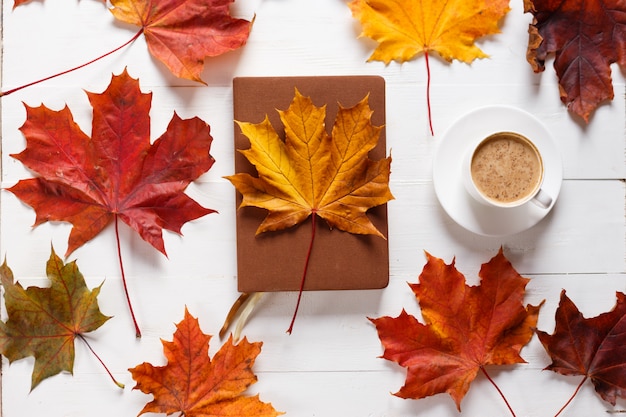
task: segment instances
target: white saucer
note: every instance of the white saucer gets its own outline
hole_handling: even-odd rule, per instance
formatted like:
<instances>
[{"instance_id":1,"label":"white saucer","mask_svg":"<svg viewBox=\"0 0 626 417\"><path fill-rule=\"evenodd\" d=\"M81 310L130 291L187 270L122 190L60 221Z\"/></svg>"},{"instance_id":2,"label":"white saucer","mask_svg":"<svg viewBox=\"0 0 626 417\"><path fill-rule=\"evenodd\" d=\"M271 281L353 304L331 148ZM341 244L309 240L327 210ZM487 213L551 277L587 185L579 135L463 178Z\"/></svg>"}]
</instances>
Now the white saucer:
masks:
<instances>
[{"instance_id":1,"label":"white saucer","mask_svg":"<svg viewBox=\"0 0 626 417\"><path fill-rule=\"evenodd\" d=\"M464 228L477 234L488 236L503 236L515 234L532 227L545 217L552 208L558 197L563 177L562 160L552 136L542 123L529 113L512 107L500 106L491 106L478 109L463 116L452 125L442 137L433 162L433 181L436 194L443 208L452 219ZM466 152L481 139L497 131L514 131L531 138L538 148L544 161L544 180L542 188L553 198L551 204L546 210L531 202L519 207L506 209L487 206L476 201L466 190L461 179L461 170Z\"/></svg>"}]
</instances>

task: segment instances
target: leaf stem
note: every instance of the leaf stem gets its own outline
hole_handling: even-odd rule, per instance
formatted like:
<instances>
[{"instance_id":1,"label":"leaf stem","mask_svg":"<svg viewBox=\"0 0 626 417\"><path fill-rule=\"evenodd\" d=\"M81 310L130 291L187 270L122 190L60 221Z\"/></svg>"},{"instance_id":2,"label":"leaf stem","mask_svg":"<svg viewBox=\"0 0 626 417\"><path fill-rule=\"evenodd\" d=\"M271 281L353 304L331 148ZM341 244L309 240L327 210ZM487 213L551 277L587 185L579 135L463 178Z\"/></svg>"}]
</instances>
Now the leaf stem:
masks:
<instances>
[{"instance_id":1,"label":"leaf stem","mask_svg":"<svg viewBox=\"0 0 626 417\"><path fill-rule=\"evenodd\" d=\"M0 92L0 97L6 96L23 89L66 74L82 68L93 63L110 55L125 47L135 41L143 32L143 28L141 28L132 38L123 44L112 50L98 57L80 65L53 75L49 76L43 78L23 85L9 90Z\"/></svg>"},{"instance_id":2,"label":"leaf stem","mask_svg":"<svg viewBox=\"0 0 626 417\"><path fill-rule=\"evenodd\" d=\"M428 119L431 136L434 136L434 132L432 120L430 93L431 73L429 59L429 55L428 50L424 50L426 67L427 75L426 96L428 115Z\"/></svg>"},{"instance_id":3,"label":"leaf stem","mask_svg":"<svg viewBox=\"0 0 626 417\"><path fill-rule=\"evenodd\" d=\"M124 290L130 312L135 328L137 338L141 338L141 331L138 325L133 309L129 294L123 263L121 252L121 248L119 232L118 223L118 217L116 214L114 223L115 225L115 232L117 247L118 256L121 274Z\"/></svg>"},{"instance_id":4,"label":"leaf stem","mask_svg":"<svg viewBox=\"0 0 626 417\"><path fill-rule=\"evenodd\" d=\"M510 412L513 417L517 417L510 405L508 401L501 390L495 382L489 375L484 367L484 366L479 367L488 380L495 388L505 403Z\"/></svg>"},{"instance_id":5,"label":"leaf stem","mask_svg":"<svg viewBox=\"0 0 626 417\"><path fill-rule=\"evenodd\" d=\"M311 220L312 228L311 237L309 246L306 257L303 273L301 280L299 292L296 305L292 319L289 327L287 331L288 335L292 333L295 321L298 311L304 287L310 259L314 242L316 229L316 219L317 215L314 209L312 212L312 222Z\"/></svg>"},{"instance_id":6,"label":"leaf stem","mask_svg":"<svg viewBox=\"0 0 626 417\"><path fill-rule=\"evenodd\" d=\"M585 376L578 385L575 390L571 397L568 400L555 415L554 417L558 417L571 402L577 394L582 386L585 382L587 380L587 376Z\"/></svg>"},{"instance_id":7,"label":"leaf stem","mask_svg":"<svg viewBox=\"0 0 626 417\"><path fill-rule=\"evenodd\" d=\"M83 341L92 353L101 364L115 384L120 388L124 389L125 385L115 379L115 378L103 361L97 354L88 342L86 338L82 335L82 334L78 333L76 335Z\"/></svg>"}]
</instances>

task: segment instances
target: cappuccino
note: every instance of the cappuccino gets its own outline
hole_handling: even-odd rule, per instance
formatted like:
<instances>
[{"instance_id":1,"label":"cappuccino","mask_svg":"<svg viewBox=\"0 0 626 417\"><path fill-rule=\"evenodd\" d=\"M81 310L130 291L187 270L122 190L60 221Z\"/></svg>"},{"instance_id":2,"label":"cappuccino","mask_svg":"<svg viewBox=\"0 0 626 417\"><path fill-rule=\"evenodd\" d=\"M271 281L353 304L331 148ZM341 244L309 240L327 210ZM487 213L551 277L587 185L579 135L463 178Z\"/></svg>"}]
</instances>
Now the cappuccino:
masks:
<instances>
[{"instance_id":1,"label":"cappuccino","mask_svg":"<svg viewBox=\"0 0 626 417\"><path fill-rule=\"evenodd\" d=\"M509 204L532 197L537 191L541 183L543 174L543 167L541 157L535 146L524 136L511 132L500 132L491 135L482 141L476 149L471 159L470 171L472 179L478 191L488 199L500 204Z\"/></svg>"}]
</instances>

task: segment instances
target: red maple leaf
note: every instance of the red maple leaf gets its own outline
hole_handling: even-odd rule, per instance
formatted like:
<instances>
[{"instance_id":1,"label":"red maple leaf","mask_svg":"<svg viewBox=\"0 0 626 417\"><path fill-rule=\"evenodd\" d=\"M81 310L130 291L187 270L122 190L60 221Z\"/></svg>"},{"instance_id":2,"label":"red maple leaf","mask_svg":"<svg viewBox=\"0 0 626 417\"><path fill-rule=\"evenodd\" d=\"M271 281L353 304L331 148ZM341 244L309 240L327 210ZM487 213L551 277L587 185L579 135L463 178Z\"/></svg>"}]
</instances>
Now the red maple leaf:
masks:
<instances>
[{"instance_id":1,"label":"red maple leaf","mask_svg":"<svg viewBox=\"0 0 626 417\"><path fill-rule=\"evenodd\" d=\"M467 286L463 275L455 269L454 263L447 265L440 259L427 254L428 261L419 277L419 283L410 285L419 301L424 324L403 310L397 318L383 317L371 320L375 325L384 348L383 358L396 362L407 369L406 383L395 396L417 399L446 392L452 397L460 412L460 403L480 370L486 374L485 366L525 363L519 354L521 348L531 340L540 307L522 305L526 285L530 279L521 277L513 268L501 251L487 263L482 265L480 272L481 282L480 286Z\"/></svg>"},{"instance_id":2,"label":"red maple leaf","mask_svg":"<svg viewBox=\"0 0 626 417\"><path fill-rule=\"evenodd\" d=\"M111 12L119 20L141 27L150 53L164 64L175 76L200 82L205 58L213 57L238 48L246 44L253 22L231 17L229 8L233 0L163 0L159 1L137 0L112 0Z\"/></svg>"},{"instance_id":3,"label":"red maple leaf","mask_svg":"<svg viewBox=\"0 0 626 417\"><path fill-rule=\"evenodd\" d=\"M203 207L183 192L190 183L209 169L215 161L209 153L212 140L209 126L197 117L183 120L175 112L165 133L151 145L150 140L150 118L151 94L141 93L138 80L131 78L126 71L114 77L104 94L87 93L93 109L92 138L88 137L74 121L70 110L66 107L59 111L50 110L43 105L36 108L26 106L27 120L20 129L26 137L27 147L22 153L11 155L40 176L20 181L8 190L36 211L35 226L48 221L66 221L73 225L68 241L66 256L100 233L109 223L114 222L122 280L137 336L141 336L128 293L120 249L118 219L123 221L160 252L166 254L162 233L163 228L180 234L183 224L215 211Z\"/></svg>"},{"instance_id":4,"label":"red maple leaf","mask_svg":"<svg viewBox=\"0 0 626 417\"><path fill-rule=\"evenodd\" d=\"M103 94L87 93L93 109L92 138L83 133L67 107L59 111L50 110L43 105L36 108L26 106L27 120L20 129L26 138L27 146L21 153L11 155L40 176L20 181L8 190L36 211L35 226L47 221L67 221L73 225L69 238L66 256L94 237L115 219L120 219L138 232L143 239L165 254L162 230L166 229L178 233L186 222L215 211L201 206L183 192L187 185L209 169L215 161L209 154L211 144L210 127L198 118L183 120L174 114L165 133L151 145L149 112L152 94L141 93L138 80L131 78L125 70L121 75L113 77L107 90Z\"/></svg>"},{"instance_id":5,"label":"red maple leaf","mask_svg":"<svg viewBox=\"0 0 626 417\"><path fill-rule=\"evenodd\" d=\"M110 11L118 20L141 27L137 33L122 45L85 63L49 76L0 92L0 96L9 95L28 87L77 70L106 57L132 43L143 34L149 51L153 56L164 64L175 76L203 83L200 76L203 70L205 58L214 57L239 48L247 42L253 22L231 17L229 8L233 0L112 0ZM30 1L31 0L14 0L14 8Z\"/></svg>"},{"instance_id":6,"label":"red maple leaf","mask_svg":"<svg viewBox=\"0 0 626 417\"><path fill-rule=\"evenodd\" d=\"M573 112L588 121L590 114L603 101L613 99L614 95L611 78L611 64L616 62L626 71L626 3L622 0L599 0L589 1L569 0L525 0L525 11L533 14L534 20L529 29L528 60L535 72L545 71L545 62L549 54L555 53L554 67L559 80L561 100Z\"/></svg>"},{"instance_id":7,"label":"red maple leaf","mask_svg":"<svg viewBox=\"0 0 626 417\"><path fill-rule=\"evenodd\" d=\"M564 291L562 291L559 306L556 312L556 326L552 336L542 331L537 331L538 337L552 360L551 364L546 369L565 375L584 375L579 387L589 378L599 395L606 401L615 406L617 397L626 398L626 294L616 292L617 300L616 305L610 312L604 313L592 318L585 318Z\"/></svg>"}]
</instances>

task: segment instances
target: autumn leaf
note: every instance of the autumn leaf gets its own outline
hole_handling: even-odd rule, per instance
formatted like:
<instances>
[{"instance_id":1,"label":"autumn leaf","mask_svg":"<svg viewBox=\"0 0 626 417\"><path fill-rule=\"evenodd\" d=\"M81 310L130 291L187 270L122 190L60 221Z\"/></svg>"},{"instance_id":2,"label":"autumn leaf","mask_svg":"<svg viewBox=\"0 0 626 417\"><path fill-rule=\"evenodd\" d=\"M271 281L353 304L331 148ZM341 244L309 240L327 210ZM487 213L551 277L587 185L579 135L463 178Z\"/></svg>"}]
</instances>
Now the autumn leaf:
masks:
<instances>
[{"instance_id":1,"label":"autumn leaf","mask_svg":"<svg viewBox=\"0 0 626 417\"><path fill-rule=\"evenodd\" d=\"M621 0L600 0L583 2L570 0L524 0L525 11L533 14L534 18L529 28L528 61L535 72L545 71L545 61L551 53L555 55L554 66L559 82L561 100L573 112L588 122L591 113L604 101L613 99L614 95L612 84L610 64L617 62L622 69L626 71L626 3Z\"/></svg>"},{"instance_id":2,"label":"autumn leaf","mask_svg":"<svg viewBox=\"0 0 626 417\"><path fill-rule=\"evenodd\" d=\"M150 53L164 64L177 77L203 82L200 77L203 70L205 58L216 56L243 46L247 40L253 23L243 19L235 19L230 16L229 6L233 0L164 0L157 2L145 0L112 0L111 12L118 20L141 27Z\"/></svg>"},{"instance_id":3,"label":"autumn leaf","mask_svg":"<svg viewBox=\"0 0 626 417\"><path fill-rule=\"evenodd\" d=\"M26 106L27 120L21 128L28 145L21 153L11 155L40 176L20 181L8 190L36 211L35 225L50 221L64 221L72 224L66 256L100 233L109 223L114 222L119 251L118 218L123 221L160 252L166 254L162 233L163 229L180 234L183 224L215 211L203 207L183 192L190 183L211 168L214 160L209 153L212 140L209 126L197 117L183 120L175 112L165 133L151 145L150 140L150 118L151 94L140 93L138 80L131 78L126 71L114 77L104 94L87 93L93 109L92 138L88 137L74 121L70 110L66 107L59 111L50 110L43 105L36 108Z\"/></svg>"},{"instance_id":4,"label":"autumn leaf","mask_svg":"<svg viewBox=\"0 0 626 417\"><path fill-rule=\"evenodd\" d=\"M404 311L396 318L386 316L370 320L374 323L384 348L383 358L396 362L407 369L406 383L395 396L417 399L446 392L452 397L459 411L461 401L480 370L493 382L486 373L485 366L524 363L519 353L532 337L540 306L522 306L525 288L530 279L520 277L500 250L498 254L480 268L481 283L477 286L468 286L463 275L455 269L454 262L448 265L442 260L427 254L427 262L419 278L419 283L410 285L419 302L424 324Z\"/></svg>"},{"instance_id":5,"label":"autumn leaf","mask_svg":"<svg viewBox=\"0 0 626 417\"><path fill-rule=\"evenodd\" d=\"M86 342L82 335L97 329L111 318L100 313L97 299L101 285L90 291L86 286L85 281L75 262L64 264L52 249L46 268L47 277L50 281L50 287L29 287L25 289L18 283L14 282L13 274L5 261L0 268L0 278L4 291L5 304L9 320L0 323L0 352L12 362L31 356L35 359L32 375L31 389L35 388L41 381L64 371L72 373L75 355L74 342L77 337ZM116 382L120 387L124 386Z\"/></svg>"},{"instance_id":6,"label":"autumn leaf","mask_svg":"<svg viewBox=\"0 0 626 417\"><path fill-rule=\"evenodd\" d=\"M488 56L474 44L476 39L486 35L499 33L498 21L509 11L508 0L456 0L443 2L424 0L409 0L402 2L391 0L353 0L349 4L354 17L361 21L363 28L362 36L367 36L380 43L368 60L379 60L387 64L394 60L405 63L420 53L436 52L449 63L454 59L470 64L475 58L483 58Z\"/></svg>"},{"instance_id":7,"label":"autumn leaf","mask_svg":"<svg viewBox=\"0 0 626 417\"><path fill-rule=\"evenodd\" d=\"M616 293L617 301L615 306L610 312L604 313L592 318L585 318L574 304L562 290L559 306L556 312L556 326L552 336L543 331L537 331L539 339L552 360L551 364L544 368L565 375L579 375L584 376L578 388L589 378L592 382L597 393L606 401L615 406L617 397L626 398L626 295L620 292Z\"/></svg>"},{"instance_id":8,"label":"autumn leaf","mask_svg":"<svg viewBox=\"0 0 626 417\"><path fill-rule=\"evenodd\" d=\"M255 360L261 350L262 342L251 343L245 338L235 346L232 342L232 336L210 360L208 353L208 347L211 336L202 333L197 319L190 315L186 308L184 319L176 326L173 341L162 341L164 352L168 362L166 366L154 366L148 363L143 363L129 370L136 383L135 389L154 396L153 400L145 405L139 415L150 412L168 414L179 412L188 417L241 416L273 417L284 414L275 410L271 404L261 402L258 395L247 397L242 395L247 388L258 380L252 370Z\"/></svg>"},{"instance_id":9,"label":"autumn leaf","mask_svg":"<svg viewBox=\"0 0 626 417\"><path fill-rule=\"evenodd\" d=\"M281 139L267 117L259 124L238 122L243 134L251 141L250 149L240 151L257 170L258 178L243 172L226 177L244 197L239 207L257 207L267 210L268 214L257 230L257 234L285 229L301 223L312 215L312 239L304 270L301 289L303 285L314 236L316 216L324 219L330 227L356 234L368 234L384 237L372 223L366 213L368 209L385 203L393 198L388 186L390 173L391 157L376 161L369 160L368 154L377 144L381 128L371 124L371 111L366 97L353 107L349 108L340 107L330 136L325 130L325 106L316 107L310 98L302 96L296 88L294 100L286 111L278 111L285 130L285 141Z\"/></svg>"},{"instance_id":10,"label":"autumn leaf","mask_svg":"<svg viewBox=\"0 0 626 417\"><path fill-rule=\"evenodd\" d=\"M230 16L229 5L234 0L162 0L158 1L140 0L111 0L113 8L109 9L116 19L141 27L136 34L123 44L80 65L1 92L0 97L12 94L23 89L69 73L89 65L122 49L131 44L143 34L149 50L153 57L161 61L175 76L203 83L200 77L204 67L205 58L217 56L240 47L246 43L253 23L243 19L237 19ZM29 1L31 0L15 0L14 8Z\"/></svg>"},{"instance_id":11,"label":"autumn leaf","mask_svg":"<svg viewBox=\"0 0 626 417\"><path fill-rule=\"evenodd\" d=\"M378 43L368 61L377 60L388 64L394 60L402 63L412 59L421 53L424 53L428 74L428 88L430 83L429 52L436 52L449 63L454 59L470 64L474 59L488 57L485 53L475 45L476 39L487 35L499 33L498 21L509 11L509 0L453 0L449 1L417 0L352 0L349 4L353 16L361 22L363 30L361 36L369 37ZM429 88L427 90L427 99L430 119L430 107ZM432 133L432 121L430 127Z\"/></svg>"},{"instance_id":12,"label":"autumn leaf","mask_svg":"<svg viewBox=\"0 0 626 417\"><path fill-rule=\"evenodd\" d=\"M202 207L183 192L188 184L208 170L214 161L209 152L212 139L209 133L209 126L198 118L182 120L175 113L165 133L151 145L149 112L151 103L151 94L140 93L138 80L132 79L125 70L121 75L113 77L110 85L103 94L87 93L93 109L92 139L81 131L67 107L59 111L50 110L43 105L35 108L26 105L27 119L21 129L27 141L27 148L20 153L11 155L37 174L37 178L22 180L8 190L36 210L35 226L47 221L67 221L73 225L69 238L66 256L93 238L115 219L119 218L131 227L147 242L165 255L162 229L179 233L184 223L213 212Z\"/></svg>"},{"instance_id":13,"label":"autumn leaf","mask_svg":"<svg viewBox=\"0 0 626 417\"><path fill-rule=\"evenodd\" d=\"M377 143L381 127L372 126L370 119L372 112L367 103L367 97L352 108L340 108L330 137L325 129L325 107L316 107L310 98L302 96L296 88L294 99L287 111L278 111L285 128L285 141L281 140L267 117L261 124L238 122L243 134L251 141L251 148L240 152L254 165L259 177L241 173L226 177L243 195L242 207L254 206L268 210L268 214L257 230L257 234L284 229L301 223L311 215L316 215L326 220L330 227L357 234L371 234L383 237L365 214L368 209L385 203L393 198L388 187L391 157L378 161L372 161L367 156Z\"/></svg>"}]
</instances>

